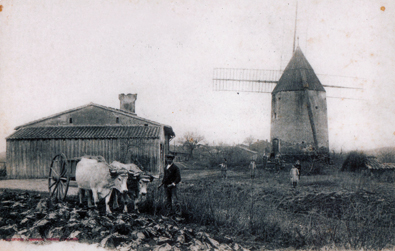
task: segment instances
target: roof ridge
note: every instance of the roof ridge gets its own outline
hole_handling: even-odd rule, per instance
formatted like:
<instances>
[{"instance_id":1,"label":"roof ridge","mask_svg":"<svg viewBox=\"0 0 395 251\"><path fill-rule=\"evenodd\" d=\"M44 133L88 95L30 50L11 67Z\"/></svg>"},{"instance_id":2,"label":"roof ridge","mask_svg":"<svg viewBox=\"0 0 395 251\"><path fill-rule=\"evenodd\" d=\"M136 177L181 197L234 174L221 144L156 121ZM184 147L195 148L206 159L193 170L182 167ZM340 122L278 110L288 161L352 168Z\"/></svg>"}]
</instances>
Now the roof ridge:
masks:
<instances>
[{"instance_id":1,"label":"roof ridge","mask_svg":"<svg viewBox=\"0 0 395 251\"><path fill-rule=\"evenodd\" d=\"M32 121L16 127L15 126L14 130L17 130L22 127L28 126L28 125L36 123L50 118L64 114L69 112L76 111L89 106L94 103L91 102L91 103L85 105L70 109L66 110L62 112L56 113L52 115L48 116L35 120Z\"/></svg>"},{"instance_id":2,"label":"roof ridge","mask_svg":"<svg viewBox=\"0 0 395 251\"><path fill-rule=\"evenodd\" d=\"M155 124L162 125L166 126L165 125L158 122L152 121L151 120L140 117L135 113L134 113L124 110L116 108L104 106L102 105L92 103L92 105L99 107L104 109L111 110L115 111L119 113L123 113L127 115L127 116L131 116L135 118L149 122Z\"/></svg>"},{"instance_id":3,"label":"roof ridge","mask_svg":"<svg viewBox=\"0 0 395 251\"><path fill-rule=\"evenodd\" d=\"M138 116L134 113L119 109L105 106L90 102L88 104L74 108L66 110L62 112L56 113L52 115L41 118L21 125L14 128L14 130L17 130L23 127L25 127L45 120L71 112L77 111L90 106L94 106L103 109L116 112L136 119L142 121L143 121L154 124L158 126L160 126L171 127L171 126L163 124L147 119Z\"/></svg>"}]
</instances>

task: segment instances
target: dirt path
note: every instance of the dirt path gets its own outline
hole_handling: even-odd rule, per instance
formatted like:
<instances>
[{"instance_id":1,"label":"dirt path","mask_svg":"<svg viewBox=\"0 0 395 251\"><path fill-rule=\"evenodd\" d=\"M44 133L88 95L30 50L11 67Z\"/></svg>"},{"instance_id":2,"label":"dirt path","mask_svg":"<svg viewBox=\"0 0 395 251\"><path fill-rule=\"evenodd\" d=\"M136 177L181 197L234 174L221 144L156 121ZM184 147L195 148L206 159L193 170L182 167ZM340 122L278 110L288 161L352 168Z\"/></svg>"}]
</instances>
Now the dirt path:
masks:
<instances>
[{"instance_id":1,"label":"dirt path","mask_svg":"<svg viewBox=\"0 0 395 251\"><path fill-rule=\"evenodd\" d=\"M26 191L34 191L42 193L48 193L48 180L46 179L30 179L16 180L12 179L10 180L0 180L0 191L8 190L12 190L19 191L17 190ZM77 195L78 192L77 185L75 181L71 181L70 184L69 189L67 194L70 195Z\"/></svg>"},{"instance_id":2,"label":"dirt path","mask_svg":"<svg viewBox=\"0 0 395 251\"><path fill-rule=\"evenodd\" d=\"M33 191L43 193L48 193L48 179L19 179L21 180L12 179L10 180L0 180L0 192L5 190L26 191ZM186 182L199 179L210 178L221 178L221 171L214 169L202 169L202 167L197 167L193 164L181 162L175 163L181 168L182 181ZM67 195L77 195L78 191L76 181L70 181L70 185ZM227 172L228 178L239 177L241 173L237 173L229 170Z\"/></svg>"},{"instance_id":3,"label":"dirt path","mask_svg":"<svg viewBox=\"0 0 395 251\"><path fill-rule=\"evenodd\" d=\"M203 169L201 166L197 167L192 164L188 163L180 162L176 162L175 164L180 167L181 171L182 181L188 181L200 179L205 178L216 178L221 179L221 171L218 167L218 169ZM235 172L231 170L228 170L227 173L228 178L240 177L240 172Z\"/></svg>"}]
</instances>

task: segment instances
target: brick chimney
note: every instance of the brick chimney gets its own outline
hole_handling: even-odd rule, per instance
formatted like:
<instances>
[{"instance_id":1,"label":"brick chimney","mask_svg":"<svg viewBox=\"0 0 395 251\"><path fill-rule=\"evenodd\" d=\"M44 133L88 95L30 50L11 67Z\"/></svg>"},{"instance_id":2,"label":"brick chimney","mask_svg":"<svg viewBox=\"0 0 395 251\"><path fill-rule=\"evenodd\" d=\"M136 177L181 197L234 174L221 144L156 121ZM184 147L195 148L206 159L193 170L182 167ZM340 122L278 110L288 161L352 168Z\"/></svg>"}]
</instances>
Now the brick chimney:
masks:
<instances>
[{"instance_id":1,"label":"brick chimney","mask_svg":"<svg viewBox=\"0 0 395 251\"><path fill-rule=\"evenodd\" d=\"M120 105L120 109L126 111L130 112L135 113L135 102L137 99L137 94L126 94L126 95L122 93L123 94L119 94Z\"/></svg>"}]
</instances>

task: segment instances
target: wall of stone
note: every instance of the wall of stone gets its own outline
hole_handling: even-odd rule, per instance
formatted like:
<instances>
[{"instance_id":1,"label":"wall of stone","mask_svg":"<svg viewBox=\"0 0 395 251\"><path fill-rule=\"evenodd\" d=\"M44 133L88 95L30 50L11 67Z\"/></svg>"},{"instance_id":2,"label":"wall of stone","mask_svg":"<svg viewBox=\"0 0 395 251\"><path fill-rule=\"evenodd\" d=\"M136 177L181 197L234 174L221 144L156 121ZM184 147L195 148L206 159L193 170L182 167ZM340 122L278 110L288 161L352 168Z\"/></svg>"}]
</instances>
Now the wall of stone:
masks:
<instances>
[{"instance_id":1,"label":"wall of stone","mask_svg":"<svg viewBox=\"0 0 395 251\"><path fill-rule=\"evenodd\" d=\"M297 143L301 144L302 142L314 145L314 139L308 113L307 102L305 91L286 91L277 93L272 96L271 127L271 139L276 138L280 139L281 142ZM324 147L329 148L328 133L327 107L326 102L326 92L314 91L308 90L315 125L317 134L317 138L319 147Z\"/></svg>"}]
</instances>

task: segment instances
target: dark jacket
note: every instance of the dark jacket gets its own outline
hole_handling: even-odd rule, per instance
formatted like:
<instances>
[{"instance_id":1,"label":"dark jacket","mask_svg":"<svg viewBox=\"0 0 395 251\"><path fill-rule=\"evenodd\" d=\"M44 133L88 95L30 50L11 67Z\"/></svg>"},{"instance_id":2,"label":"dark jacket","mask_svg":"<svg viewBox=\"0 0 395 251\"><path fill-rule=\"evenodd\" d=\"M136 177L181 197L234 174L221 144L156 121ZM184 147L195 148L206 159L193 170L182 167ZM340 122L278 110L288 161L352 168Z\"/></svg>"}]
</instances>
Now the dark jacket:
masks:
<instances>
[{"instance_id":1,"label":"dark jacket","mask_svg":"<svg viewBox=\"0 0 395 251\"><path fill-rule=\"evenodd\" d=\"M180 169L173 163L169 168L168 170L165 166L164 175L162 182L165 185L169 185L173 183L178 184L181 180Z\"/></svg>"}]
</instances>

